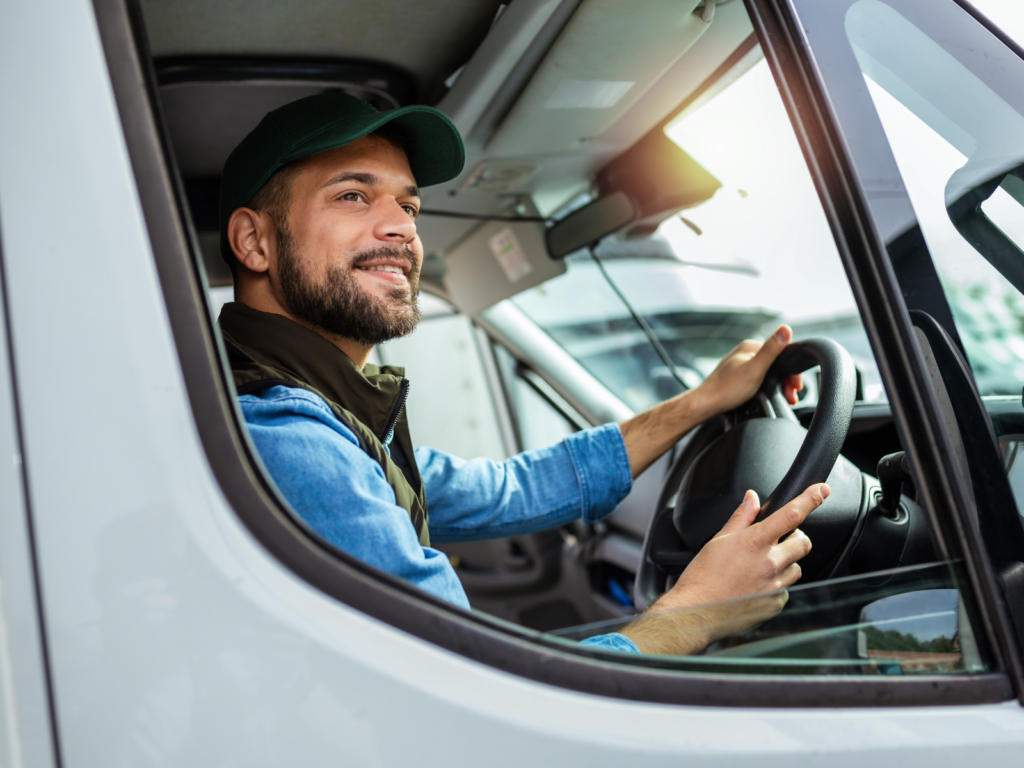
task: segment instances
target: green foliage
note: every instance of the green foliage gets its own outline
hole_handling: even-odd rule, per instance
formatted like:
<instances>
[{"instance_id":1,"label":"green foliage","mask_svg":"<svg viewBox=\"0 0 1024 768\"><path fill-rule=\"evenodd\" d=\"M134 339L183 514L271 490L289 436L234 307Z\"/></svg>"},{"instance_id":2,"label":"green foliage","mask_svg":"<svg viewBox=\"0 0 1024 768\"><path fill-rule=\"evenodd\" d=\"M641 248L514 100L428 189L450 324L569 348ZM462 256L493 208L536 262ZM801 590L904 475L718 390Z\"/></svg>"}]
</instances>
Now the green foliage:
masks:
<instances>
[{"instance_id":1,"label":"green foliage","mask_svg":"<svg viewBox=\"0 0 1024 768\"><path fill-rule=\"evenodd\" d=\"M932 653L955 653L960 651L956 640L940 636L923 642L911 633L901 633L895 630L882 630L873 626L864 629L868 650L917 652Z\"/></svg>"}]
</instances>

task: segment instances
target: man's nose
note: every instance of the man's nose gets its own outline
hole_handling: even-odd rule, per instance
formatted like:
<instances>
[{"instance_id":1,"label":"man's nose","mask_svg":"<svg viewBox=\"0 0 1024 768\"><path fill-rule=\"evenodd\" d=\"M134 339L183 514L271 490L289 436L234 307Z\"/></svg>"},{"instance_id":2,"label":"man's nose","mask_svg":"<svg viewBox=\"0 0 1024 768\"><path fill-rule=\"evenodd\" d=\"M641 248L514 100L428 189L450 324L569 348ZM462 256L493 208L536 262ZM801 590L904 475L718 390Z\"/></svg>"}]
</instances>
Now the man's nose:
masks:
<instances>
[{"instance_id":1,"label":"man's nose","mask_svg":"<svg viewBox=\"0 0 1024 768\"><path fill-rule=\"evenodd\" d=\"M382 209L375 228L375 234L378 239L396 243L409 243L416 237L416 222L403 207L399 204L395 198L384 198L379 203Z\"/></svg>"}]
</instances>

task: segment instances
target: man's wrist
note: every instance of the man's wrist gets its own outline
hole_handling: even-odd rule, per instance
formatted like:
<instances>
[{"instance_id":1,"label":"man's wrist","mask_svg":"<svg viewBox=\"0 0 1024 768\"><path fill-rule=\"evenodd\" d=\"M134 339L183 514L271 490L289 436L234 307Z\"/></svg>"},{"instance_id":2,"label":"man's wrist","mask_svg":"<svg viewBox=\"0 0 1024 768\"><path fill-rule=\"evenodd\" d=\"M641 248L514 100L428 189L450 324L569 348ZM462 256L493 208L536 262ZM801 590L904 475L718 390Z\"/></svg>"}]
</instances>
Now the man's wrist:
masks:
<instances>
[{"instance_id":1,"label":"man's wrist","mask_svg":"<svg viewBox=\"0 0 1024 768\"><path fill-rule=\"evenodd\" d=\"M655 655L691 655L699 652L709 645L712 639L705 625L705 619L698 611L686 608L665 610L656 610L652 606L619 632L634 642L642 654Z\"/></svg>"},{"instance_id":2,"label":"man's wrist","mask_svg":"<svg viewBox=\"0 0 1024 768\"><path fill-rule=\"evenodd\" d=\"M685 401L685 407L690 420L695 424L699 424L719 414L722 410L718 405L717 400L702 384L680 396L680 400Z\"/></svg>"}]
</instances>

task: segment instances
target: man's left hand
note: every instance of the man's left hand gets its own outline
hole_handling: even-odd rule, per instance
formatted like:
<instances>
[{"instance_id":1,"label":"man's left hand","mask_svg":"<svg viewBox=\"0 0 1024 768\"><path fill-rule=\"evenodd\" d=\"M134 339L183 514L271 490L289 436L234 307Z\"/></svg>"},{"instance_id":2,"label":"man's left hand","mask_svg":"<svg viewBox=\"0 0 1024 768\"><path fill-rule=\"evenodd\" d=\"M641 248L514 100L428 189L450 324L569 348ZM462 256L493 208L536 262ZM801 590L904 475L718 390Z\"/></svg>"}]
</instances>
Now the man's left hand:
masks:
<instances>
[{"instance_id":1,"label":"man's left hand","mask_svg":"<svg viewBox=\"0 0 1024 768\"><path fill-rule=\"evenodd\" d=\"M728 411L741 405L756 394L770 366L792 339L792 330L784 325L779 327L771 337L763 343L747 340L740 343L722 360L714 370L690 395L695 399L698 411L706 414L706 418ZM788 376L783 385L783 395L792 406L797 403L797 394L802 388L802 377L798 374Z\"/></svg>"},{"instance_id":2,"label":"man's left hand","mask_svg":"<svg viewBox=\"0 0 1024 768\"><path fill-rule=\"evenodd\" d=\"M754 396L770 366L791 340L793 331L787 326L782 326L764 343L747 340L737 345L699 386L665 402L620 424L629 459L632 474L635 479L692 428L712 417L737 407ZM796 394L802 387L801 375L792 375L785 380L783 388L787 401L793 405L797 402Z\"/></svg>"}]
</instances>

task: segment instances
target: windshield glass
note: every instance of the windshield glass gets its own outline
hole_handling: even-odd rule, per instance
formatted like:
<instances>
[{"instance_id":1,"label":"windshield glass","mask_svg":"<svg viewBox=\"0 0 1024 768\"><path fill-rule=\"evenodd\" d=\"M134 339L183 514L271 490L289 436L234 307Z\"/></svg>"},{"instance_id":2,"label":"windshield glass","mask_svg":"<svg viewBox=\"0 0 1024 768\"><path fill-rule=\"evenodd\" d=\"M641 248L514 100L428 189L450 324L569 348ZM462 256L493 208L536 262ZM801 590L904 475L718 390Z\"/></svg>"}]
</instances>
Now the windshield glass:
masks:
<instances>
[{"instance_id":1,"label":"windshield glass","mask_svg":"<svg viewBox=\"0 0 1024 768\"><path fill-rule=\"evenodd\" d=\"M884 391L833 238L767 63L756 50L746 58L748 69L710 99L696 101L666 127L666 134L723 184L710 200L666 219L651 238L625 241L609 238L597 248L610 276L637 312L644 317L670 355L688 388L697 385L730 349L745 338L763 339L781 323L791 324L796 339L818 336L832 337L850 351L861 373L861 400L884 401ZM568 273L515 296L512 300L631 408L640 411L682 390L627 309L607 283L586 250L568 258ZM810 401L814 400L813 377L809 377Z\"/></svg>"}]
</instances>

